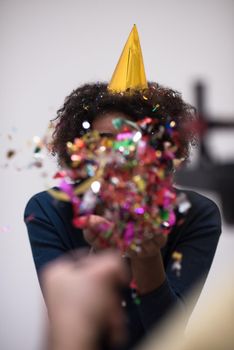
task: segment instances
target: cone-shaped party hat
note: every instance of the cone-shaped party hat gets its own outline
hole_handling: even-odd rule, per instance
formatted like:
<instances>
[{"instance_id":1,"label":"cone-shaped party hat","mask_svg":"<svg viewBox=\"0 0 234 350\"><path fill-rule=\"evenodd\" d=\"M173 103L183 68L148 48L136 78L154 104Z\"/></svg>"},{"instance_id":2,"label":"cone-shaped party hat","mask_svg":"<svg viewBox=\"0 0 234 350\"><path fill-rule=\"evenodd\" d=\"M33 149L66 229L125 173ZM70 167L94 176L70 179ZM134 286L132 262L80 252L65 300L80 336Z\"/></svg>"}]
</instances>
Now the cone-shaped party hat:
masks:
<instances>
[{"instance_id":1,"label":"cone-shaped party hat","mask_svg":"<svg viewBox=\"0 0 234 350\"><path fill-rule=\"evenodd\" d=\"M123 50L110 82L108 86L108 90L116 93L135 90L142 90L147 88L148 86L146 78L141 48L138 34L137 30L136 25L134 25Z\"/></svg>"}]
</instances>

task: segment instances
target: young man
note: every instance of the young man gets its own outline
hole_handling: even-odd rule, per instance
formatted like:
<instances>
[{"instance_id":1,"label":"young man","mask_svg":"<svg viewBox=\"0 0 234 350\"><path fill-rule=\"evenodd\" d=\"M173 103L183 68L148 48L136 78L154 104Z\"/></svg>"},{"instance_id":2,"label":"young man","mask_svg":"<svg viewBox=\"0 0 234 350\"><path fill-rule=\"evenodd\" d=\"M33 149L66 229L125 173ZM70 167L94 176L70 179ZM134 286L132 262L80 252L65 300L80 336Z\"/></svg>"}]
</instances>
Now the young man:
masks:
<instances>
[{"instance_id":1,"label":"young man","mask_svg":"<svg viewBox=\"0 0 234 350\"><path fill-rule=\"evenodd\" d=\"M194 192L184 190L192 206L182 225L175 227L166 240L164 235L159 235L142 243L142 252L138 254L131 254L126 261L131 275L136 281L141 300L139 306L134 303L129 289L125 291L124 302L128 319L126 324L128 329L129 337L124 349L129 349L134 345L138 343L151 327L160 322L172 307L177 306L186 314L186 296L190 288L201 279L205 280L213 259L221 230L220 214L216 205L208 199ZM145 117L160 118L166 122L167 116L172 116L178 128L179 148L177 152L177 157L186 159L189 154L189 147L194 139L192 131L183 125L194 118L194 109L183 101L179 93L156 84L147 82L145 78L141 53L136 28L134 27L123 52L110 84L100 83L84 85L75 90L67 97L63 106L58 112L57 122L53 136L52 153L58 157L58 162L62 167L69 159L66 149L67 143L84 134L88 123L91 129L97 130L102 134L112 134L116 132L112 123L113 119L120 117L137 121ZM97 237L98 233L95 229L104 219L97 216L90 216L89 225L84 232L72 226L72 209L70 204L62 202L57 203L46 191L32 197L25 210L25 217L36 268L39 273L41 267L61 255L74 249L93 246L95 249L99 249ZM172 267L173 263L172 254L176 250L183 256L181 276L178 277ZM34 220L26 220L33 212ZM127 72L128 76L123 79L123 72Z\"/></svg>"}]
</instances>

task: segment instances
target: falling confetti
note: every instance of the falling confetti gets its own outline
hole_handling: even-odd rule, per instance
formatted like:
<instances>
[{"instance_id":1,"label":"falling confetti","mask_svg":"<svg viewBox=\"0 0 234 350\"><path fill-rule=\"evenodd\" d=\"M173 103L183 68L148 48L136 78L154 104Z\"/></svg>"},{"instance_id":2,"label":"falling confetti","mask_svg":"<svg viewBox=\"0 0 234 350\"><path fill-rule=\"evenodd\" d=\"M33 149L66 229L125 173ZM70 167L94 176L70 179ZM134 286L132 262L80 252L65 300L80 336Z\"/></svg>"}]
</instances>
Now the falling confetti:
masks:
<instances>
[{"instance_id":1,"label":"falling confetti","mask_svg":"<svg viewBox=\"0 0 234 350\"><path fill-rule=\"evenodd\" d=\"M16 153L16 151L12 149L11 149L7 151L6 156L7 159L10 159L14 157Z\"/></svg>"},{"instance_id":2,"label":"falling confetti","mask_svg":"<svg viewBox=\"0 0 234 350\"><path fill-rule=\"evenodd\" d=\"M161 105L157 104L153 107L152 112L155 112L160 106Z\"/></svg>"},{"instance_id":3,"label":"falling confetti","mask_svg":"<svg viewBox=\"0 0 234 350\"><path fill-rule=\"evenodd\" d=\"M6 233L10 232L11 228L10 229L10 225L2 225L4 226L0 226L0 233Z\"/></svg>"},{"instance_id":4,"label":"falling confetti","mask_svg":"<svg viewBox=\"0 0 234 350\"><path fill-rule=\"evenodd\" d=\"M43 137L36 135L31 139L26 141L21 145L19 144L17 136L18 129L15 127L11 128L12 133L7 133L2 135L4 142L4 146L2 150L2 158L4 162L0 164L0 168L5 170L8 169L12 169L18 172L26 171L33 169L42 169L45 165L45 161L51 144L52 128L50 123ZM42 178L48 178L48 171L42 171L39 173ZM7 146L10 145L10 147Z\"/></svg>"},{"instance_id":5,"label":"falling confetti","mask_svg":"<svg viewBox=\"0 0 234 350\"><path fill-rule=\"evenodd\" d=\"M146 117L138 122L117 118L112 122L117 130L117 135L103 136L96 131L88 131L81 137L67 143L67 151L71 162L61 171L55 174L55 179L60 179L59 190L50 190L51 195L58 200L70 201L73 209L73 226L80 228L84 228L82 217L87 217L91 214L99 215L116 224L111 228L102 226L98 237L101 246L111 245L119 248L123 253L130 249L138 253L141 251L141 245L144 240L151 239L157 235L163 234L168 235L181 217L189 208L189 203L185 195L177 195L173 185L173 164L183 162L177 155L179 144L176 124L173 119L168 117L167 120ZM89 125L85 124L84 129Z\"/></svg>"},{"instance_id":6,"label":"falling confetti","mask_svg":"<svg viewBox=\"0 0 234 350\"><path fill-rule=\"evenodd\" d=\"M28 216L27 217L25 220L26 223L33 221L35 217L34 214L31 214Z\"/></svg>"},{"instance_id":7,"label":"falling confetti","mask_svg":"<svg viewBox=\"0 0 234 350\"><path fill-rule=\"evenodd\" d=\"M180 277L181 275L182 264L183 254L177 251L174 251L172 255L173 262L172 265L172 271L175 271L177 277Z\"/></svg>"}]
</instances>

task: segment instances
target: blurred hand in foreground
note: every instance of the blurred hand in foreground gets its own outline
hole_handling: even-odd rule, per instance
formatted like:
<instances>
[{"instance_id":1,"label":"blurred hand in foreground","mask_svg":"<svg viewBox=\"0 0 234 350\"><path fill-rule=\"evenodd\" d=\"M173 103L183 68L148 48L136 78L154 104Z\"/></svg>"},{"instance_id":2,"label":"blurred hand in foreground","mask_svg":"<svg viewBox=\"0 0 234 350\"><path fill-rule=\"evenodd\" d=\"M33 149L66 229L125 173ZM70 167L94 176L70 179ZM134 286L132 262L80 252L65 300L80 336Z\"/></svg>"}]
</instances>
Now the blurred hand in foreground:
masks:
<instances>
[{"instance_id":1,"label":"blurred hand in foreground","mask_svg":"<svg viewBox=\"0 0 234 350\"><path fill-rule=\"evenodd\" d=\"M116 345L125 339L124 316L118 289L128 282L127 274L124 266L119 256L113 252L106 252L101 254L86 257L73 261L66 259L62 259L48 265L42 273L42 285L50 320L50 337L51 339L50 350L71 350L75 349L90 350L98 349L98 345L100 338L103 334L108 334L110 345Z\"/></svg>"}]
</instances>

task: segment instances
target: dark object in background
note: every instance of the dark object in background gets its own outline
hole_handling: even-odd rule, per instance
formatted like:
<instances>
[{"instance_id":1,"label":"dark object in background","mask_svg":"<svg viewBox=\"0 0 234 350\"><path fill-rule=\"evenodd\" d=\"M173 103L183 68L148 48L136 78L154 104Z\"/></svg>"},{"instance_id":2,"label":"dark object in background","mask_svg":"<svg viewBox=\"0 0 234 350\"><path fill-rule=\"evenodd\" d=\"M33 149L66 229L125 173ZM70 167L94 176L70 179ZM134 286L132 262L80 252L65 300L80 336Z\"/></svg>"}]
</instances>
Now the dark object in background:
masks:
<instances>
[{"instance_id":1,"label":"dark object in background","mask_svg":"<svg viewBox=\"0 0 234 350\"><path fill-rule=\"evenodd\" d=\"M182 186L189 187L216 192L220 197L224 219L229 224L234 224L234 162L220 164L211 157L206 146L205 137L207 133L215 129L228 129L233 128L233 134L234 132L234 121L225 120L222 117L222 121L212 121L211 117L208 116L205 110L205 87L200 81L195 85L196 105L200 124L204 126L202 134L199 141L199 153L197 166L192 169L183 169L178 171L175 178L177 184Z\"/></svg>"}]
</instances>

